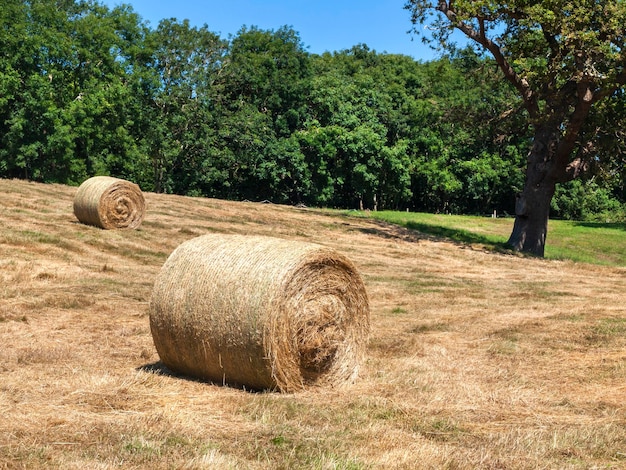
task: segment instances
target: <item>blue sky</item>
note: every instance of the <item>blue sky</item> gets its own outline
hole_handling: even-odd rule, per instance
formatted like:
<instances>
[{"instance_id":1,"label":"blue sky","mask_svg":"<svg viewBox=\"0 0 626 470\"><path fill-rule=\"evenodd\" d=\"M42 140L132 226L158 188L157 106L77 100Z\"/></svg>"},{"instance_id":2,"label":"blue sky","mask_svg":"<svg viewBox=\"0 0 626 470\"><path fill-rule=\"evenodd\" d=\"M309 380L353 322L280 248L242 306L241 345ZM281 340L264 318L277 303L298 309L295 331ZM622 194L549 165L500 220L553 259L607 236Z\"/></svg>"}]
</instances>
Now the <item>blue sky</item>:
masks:
<instances>
[{"instance_id":1,"label":"blue sky","mask_svg":"<svg viewBox=\"0 0 626 470\"><path fill-rule=\"evenodd\" d=\"M123 3L130 4L137 13L155 29L162 18L189 19L193 26L207 25L209 30L225 38L238 32L242 26L257 26L262 29L274 30L286 25L298 32L302 41L309 52L318 54L346 49L358 44L365 43L371 49L381 52L405 54L419 60L430 60L436 57L435 53L422 43L417 36L406 33L411 27L410 12L402 8L406 0L320 0L316 1L290 0L137 0L102 0L105 5L113 7Z\"/></svg>"}]
</instances>

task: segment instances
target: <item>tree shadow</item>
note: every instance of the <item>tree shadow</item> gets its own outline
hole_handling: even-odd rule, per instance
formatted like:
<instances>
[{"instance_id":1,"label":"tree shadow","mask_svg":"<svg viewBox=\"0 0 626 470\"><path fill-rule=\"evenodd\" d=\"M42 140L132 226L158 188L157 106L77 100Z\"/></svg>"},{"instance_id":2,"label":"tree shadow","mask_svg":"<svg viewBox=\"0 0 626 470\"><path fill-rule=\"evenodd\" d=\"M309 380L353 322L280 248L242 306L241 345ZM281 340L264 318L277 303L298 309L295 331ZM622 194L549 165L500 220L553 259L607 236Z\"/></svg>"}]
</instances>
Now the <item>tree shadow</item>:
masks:
<instances>
[{"instance_id":1,"label":"tree shadow","mask_svg":"<svg viewBox=\"0 0 626 470\"><path fill-rule=\"evenodd\" d=\"M501 250L510 250L506 242L497 242L486 236L478 234L462 229L457 229L441 226L410 221L405 224L407 228L418 231L439 239L446 239L458 243L468 245L478 244Z\"/></svg>"},{"instance_id":2,"label":"tree shadow","mask_svg":"<svg viewBox=\"0 0 626 470\"><path fill-rule=\"evenodd\" d=\"M378 227L359 227L352 230L390 240L399 240L415 242L429 238L426 234L420 233L416 231L408 229L400 225L378 220L368 220Z\"/></svg>"},{"instance_id":3,"label":"tree shadow","mask_svg":"<svg viewBox=\"0 0 626 470\"><path fill-rule=\"evenodd\" d=\"M591 222L577 221L572 224L576 226L591 228L600 228L618 230L626 231L626 222Z\"/></svg>"},{"instance_id":4,"label":"tree shadow","mask_svg":"<svg viewBox=\"0 0 626 470\"><path fill-rule=\"evenodd\" d=\"M379 220L371 220L369 221L378 226L377 228L359 228L359 232L375 235L389 239L399 239L412 242L419 242L420 240L439 241L447 241L455 243L461 246L468 246L479 245L483 247L494 251L511 253L512 252L508 244L504 241L500 242L495 241L489 237L461 229L455 229L447 227L411 221L401 224L396 224Z\"/></svg>"}]
</instances>

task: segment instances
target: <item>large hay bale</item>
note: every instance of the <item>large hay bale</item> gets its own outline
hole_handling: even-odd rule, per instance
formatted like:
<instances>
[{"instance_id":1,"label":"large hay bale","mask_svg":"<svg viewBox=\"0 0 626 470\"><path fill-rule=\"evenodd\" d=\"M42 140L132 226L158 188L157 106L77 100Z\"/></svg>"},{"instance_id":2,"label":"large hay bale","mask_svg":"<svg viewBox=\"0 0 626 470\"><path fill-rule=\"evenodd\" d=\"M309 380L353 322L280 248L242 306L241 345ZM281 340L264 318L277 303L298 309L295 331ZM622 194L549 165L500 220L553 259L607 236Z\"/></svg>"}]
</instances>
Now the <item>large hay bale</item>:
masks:
<instances>
[{"instance_id":1,"label":"large hay bale","mask_svg":"<svg viewBox=\"0 0 626 470\"><path fill-rule=\"evenodd\" d=\"M73 205L74 213L78 220L83 223L106 229L119 229L126 228L133 229L139 227L143 220L145 213L145 200L139 186L134 183L121 179L105 176L97 176L88 179L81 184L75 196Z\"/></svg>"},{"instance_id":2,"label":"large hay bale","mask_svg":"<svg viewBox=\"0 0 626 470\"><path fill-rule=\"evenodd\" d=\"M170 255L156 279L150 303L150 324L155 346L163 364L175 372L219 383L259 390L274 389L290 392L311 385L339 386L355 379L365 351L369 330L369 305L363 281L351 261L334 250L315 244L256 236L209 234L184 242Z\"/></svg>"}]
</instances>

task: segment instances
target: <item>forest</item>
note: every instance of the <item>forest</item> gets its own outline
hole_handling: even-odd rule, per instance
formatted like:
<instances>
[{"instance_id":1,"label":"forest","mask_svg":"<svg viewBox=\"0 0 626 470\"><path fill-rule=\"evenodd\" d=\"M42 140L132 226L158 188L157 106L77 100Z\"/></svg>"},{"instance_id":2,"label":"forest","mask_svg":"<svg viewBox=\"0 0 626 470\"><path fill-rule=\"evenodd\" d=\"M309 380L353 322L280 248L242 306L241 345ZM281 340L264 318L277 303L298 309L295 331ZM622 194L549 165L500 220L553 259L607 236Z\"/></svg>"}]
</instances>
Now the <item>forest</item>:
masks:
<instances>
[{"instance_id":1,"label":"forest","mask_svg":"<svg viewBox=\"0 0 626 470\"><path fill-rule=\"evenodd\" d=\"M309 53L296 30L286 26L271 31L243 25L236 35L224 39L207 27L193 27L187 20L165 19L152 28L127 4L111 9L93 0L4 0L0 16L0 177L76 185L93 175L109 175L132 180L145 191L236 200L265 201L283 204L378 210L384 209L463 214L514 214L515 195L521 190L531 134L526 113L510 84L503 80L492 59L461 48L425 63L408 56L378 52L363 44L321 55ZM580 220L622 221L626 219L626 165L620 146L603 147L583 177L559 186L551 207L552 217ZM610 109L609 120L625 119L625 97Z\"/></svg>"}]
</instances>

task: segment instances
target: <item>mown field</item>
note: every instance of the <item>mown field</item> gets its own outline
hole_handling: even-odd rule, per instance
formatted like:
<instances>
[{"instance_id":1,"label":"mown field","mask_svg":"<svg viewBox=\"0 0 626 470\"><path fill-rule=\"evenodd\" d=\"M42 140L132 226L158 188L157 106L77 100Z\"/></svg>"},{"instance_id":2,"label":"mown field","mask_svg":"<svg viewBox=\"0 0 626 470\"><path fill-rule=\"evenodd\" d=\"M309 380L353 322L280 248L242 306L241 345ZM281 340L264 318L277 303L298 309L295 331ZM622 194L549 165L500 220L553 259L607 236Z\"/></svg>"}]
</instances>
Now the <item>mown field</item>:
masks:
<instances>
[{"instance_id":1,"label":"mown field","mask_svg":"<svg viewBox=\"0 0 626 470\"><path fill-rule=\"evenodd\" d=\"M139 231L108 231L80 224L71 213L76 188L0 179L0 468L127 469L310 469L563 469L626 468L626 264L610 254L625 249L617 227L608 227L613 241L595 257L585 253L586 262L569 260L567 253L548 253L548 259L534 259L494 250L488 228L457 226L416 221L399 225L347 213L146 193L148 212ZM154 279L168 255L183 241L210 232L266 235L320 243L336 249L354 261L364 279L370 299L372 327L364 370L355 384L339 389L315 388L293 394L247 392L162 373L149 330L148 304ZM604 245L606 227L585 227L592 235L586 251ZM496 219L506 239L512 220ZM566 242L576 252L577 236ZM548 246L559 238L551 231Z\"/></svg>"}]
</instances>

